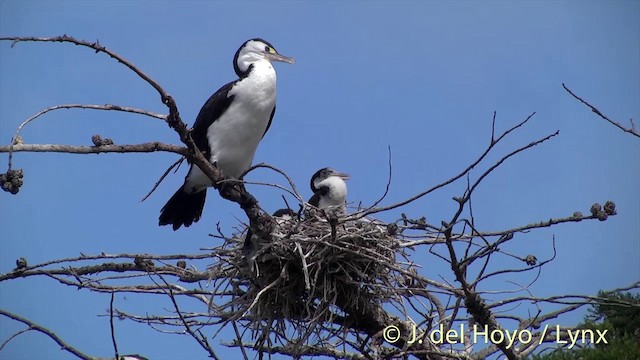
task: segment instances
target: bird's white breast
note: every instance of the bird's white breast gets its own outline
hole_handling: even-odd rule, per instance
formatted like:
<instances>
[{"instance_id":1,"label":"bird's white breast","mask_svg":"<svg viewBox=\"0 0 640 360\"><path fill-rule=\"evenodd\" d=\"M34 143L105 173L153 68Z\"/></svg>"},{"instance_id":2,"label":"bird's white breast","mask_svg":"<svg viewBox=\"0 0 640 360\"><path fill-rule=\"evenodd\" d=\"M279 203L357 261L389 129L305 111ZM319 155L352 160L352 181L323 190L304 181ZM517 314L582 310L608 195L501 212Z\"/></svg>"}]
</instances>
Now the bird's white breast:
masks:
<instances>
[{"instance_id":1,"label":"bird's white breast","mask_svg":"<svg viewBox=\"0 0 640 360\"><path fill-rule=\"evenodd\" d=\"M248 76L238 81L228 93L228 96L235 96L230 106L207 130L207 137L211 151L210 161L223 171L225 177L238 178L251 166L257 147L265 132L275 105L276 97L276 73L269 61L262 60L254 63L254 67ZM201 191L212 185L210 179L196 166L192 166L186 179L185 190L190 193Z\"/></svg>"},{"instance_id":2,"label":"bird's white breast","mask_svg":"<svg viewBox=\"0 0 640 360\"><path fill-rule=\"evenodd\" d=\"M347 192L347 188L346 184L342 178L335 176L331 176L319 183L320 186L326 186L330 189L326 195L320 197L318 205L319 208L324 208L332 206L337 206L344 205L346 200Z\"/></svg>"},{"instance_id":3,"label":"bird's white breast","mask_svg":"<svg viewBox=\"0 0 640 360\"><path fill-rule=\"evenodd\" d=\"M276 100L276 72L267 60L254 63L254 67L248 77L237 82L233 88L229 91L228 96L235 96L232 103L225 113L209 127L207 134L211 151L211 162L217 164L227 177L237 178L250 167L258 145L264 134L269 122Z\"/></svg>"}]
</instances>

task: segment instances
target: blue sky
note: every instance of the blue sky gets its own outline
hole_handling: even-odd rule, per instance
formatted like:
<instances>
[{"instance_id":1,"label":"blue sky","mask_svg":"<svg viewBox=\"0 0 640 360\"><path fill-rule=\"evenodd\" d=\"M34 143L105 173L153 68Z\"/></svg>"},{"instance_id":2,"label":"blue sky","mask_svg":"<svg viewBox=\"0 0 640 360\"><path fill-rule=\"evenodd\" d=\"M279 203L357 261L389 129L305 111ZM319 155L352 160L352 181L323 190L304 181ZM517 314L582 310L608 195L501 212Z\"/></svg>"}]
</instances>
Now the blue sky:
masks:
<instances>
[{"instance_id":1,"label":"blue sky","mask_svg":"<svg viewBox=\"0 0 640 360\"><path fill-rule=\"evenodd\" d=\"M512 253L549 258L552 239L555 235L558 254L530 290L540 296L569 293L586 294L627 285L640 279L640 142L598 118L562 90L561 82L626 126L630 117L640 123L640 3L636 1L337 2L7 1L0 1L0 35L5 36L53 36L65 34L99 42L134 63L175 97L184 120L191 124L205 100L221 86L235 77L230 60L244 40L258 36L271 42L282 54L297 58L294 65L278 64L278 108L272 127L260 145L254 163L267 162L286 171L304 192L309 178L319 167L330 166L350 174L349 201L371 204L385 190L388 145L393 152L393 181L385 204L395 203L457 174L484 150L489 140L492 113L497 110L497 131L505 130L535 111L534 119L499 147L490 160L559 129L561 135L505 164L481 185L473 202L477 224L487 232L587 211L593 202L616 201L619 215L605 222L567 224L517 237L508 248ZM209 236L218 221L228 234L243 216L239 208L211 192L201 222L176 232L156 226L160 208L183 181L184 169L168 178L148 201L139 201L177 156L169 153L85 155L19 153L13 163L25 171L25 184L17 196L0 193L0 273L13 270L15 259L25 256L31 264L80 254L143 252L161 254L192 252L218 243ZM0 139L4 146L22 121L43 108L62 103L116 104L166 112L155 90L108 57L71 45L0 42ZM108 307L109 297L67 288L43 278L4 282L0 288L0 306L59 332L62 338L94 356L112 356L108 320L98 317ZM62 110L38 119L22 132L25 142L89 145L93 133L114 139L119 144L159 141L179 144L178 136L161 121L121 113ZM152 358L205 358L205 353L188 337L161 335L145 326L117 323L121 353L140 353ZM434 225L451 218L456 205L450 198L463 193L462 181L396 211L380 215L384 220L425 216ZM15 339L0 356L12 359L70 359L44 336L30 332ZM414 253L428 277L451 276L425 248ZM283 207L279 191L255 186L250 188L267 210ZM116 297L116 306L141 309L171 305L143 302L129 295ZM282 181L265 169L250 173L248 181ZM22 327L0 317L1 340ZM513 288L505 279L492 284L495 290ZM561 324L575 324L583 314L577 312ZM6 154L0 155L0 164L6 164Z\"/></svg>"}]
</instances>

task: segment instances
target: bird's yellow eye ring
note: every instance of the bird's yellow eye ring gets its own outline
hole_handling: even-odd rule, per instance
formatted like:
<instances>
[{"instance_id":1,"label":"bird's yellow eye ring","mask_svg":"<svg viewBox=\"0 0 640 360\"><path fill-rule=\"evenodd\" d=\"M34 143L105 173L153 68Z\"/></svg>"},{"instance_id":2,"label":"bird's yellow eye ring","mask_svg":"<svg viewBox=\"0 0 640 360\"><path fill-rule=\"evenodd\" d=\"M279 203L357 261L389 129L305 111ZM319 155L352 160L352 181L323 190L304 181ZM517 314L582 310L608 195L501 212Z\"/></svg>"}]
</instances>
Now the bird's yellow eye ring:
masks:
<instances>
[{"instance_id":1,"label":"bird's yellow eye ring","mask_svg":"<svg viewBox=\"0 0 640 360\"><path fill-rule=\"evenodd\" d=\"M275 54L276 53L275 49L269 46L265 46L265 51L271 53L271 54Z\"/></svg>"}]
</instances>

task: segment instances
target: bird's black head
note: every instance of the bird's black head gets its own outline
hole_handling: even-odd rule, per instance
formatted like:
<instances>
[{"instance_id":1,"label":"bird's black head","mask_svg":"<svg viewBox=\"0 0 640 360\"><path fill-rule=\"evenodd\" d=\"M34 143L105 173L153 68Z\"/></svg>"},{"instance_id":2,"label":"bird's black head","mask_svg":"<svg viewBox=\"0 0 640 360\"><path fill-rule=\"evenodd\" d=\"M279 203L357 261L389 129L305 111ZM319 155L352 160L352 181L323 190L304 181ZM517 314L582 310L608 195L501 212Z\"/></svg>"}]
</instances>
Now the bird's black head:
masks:
<instances>
[{"instance_id":1,"label":"bird's black head","mask_svg":"<svg viewBox=\"0 0 640 360\"><path fill-rule=\"evenodd\" d=\"M272 215L274 217L278 217L282 218L287 217L287 216L292 218L297 216L297 213L291 209L287 208L283 208L275 211Z\"/></svg>"},{"instance_id":2,"label":"bird's black head","mask_svg":"<svg viewBox=\"0 0 640 360\"><path fill-rule=\"evenodd\" d=\"M344 180L349 180L349 175L339 172L334 169L329 167L325 167L317 171L311 178L310 183L310 187L313 193L317 192L319 187L319 183L320 183L330 177L335 176L339 177Z\"/></svg>"},{"instance_id":3,"label":"bird's black head","mask_svg":"<svg viewBox=\"0 0 640 360\"><path fill-rule=\"evenodd\" d=\"M255 62L263 60L272 61L279 61L289 63L293 63L295 59L281 55L280 55L270 43L260 38L255 38L246 41L237 51L234 57L233 63L236 74L241 78L247 76L251 69L251 67Z\"/></svg>"}]
</instances>

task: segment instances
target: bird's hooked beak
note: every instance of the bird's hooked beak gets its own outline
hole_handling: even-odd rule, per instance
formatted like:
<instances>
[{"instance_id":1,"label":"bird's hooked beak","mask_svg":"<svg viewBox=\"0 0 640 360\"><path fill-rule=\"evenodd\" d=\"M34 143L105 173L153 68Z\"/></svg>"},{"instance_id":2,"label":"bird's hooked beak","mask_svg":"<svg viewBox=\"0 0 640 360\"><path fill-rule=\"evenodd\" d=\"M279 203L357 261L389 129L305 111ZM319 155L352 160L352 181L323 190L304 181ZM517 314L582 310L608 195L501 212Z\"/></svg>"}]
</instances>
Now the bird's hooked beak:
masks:
<instances>
[{"instance_id":1,"label":"bird's hooked beak","mask_svg":"<svg viewBox=\"0 0 640 360\"><path fill-rule=\"evenodd\" d=\"M265 58L270 61L277 61L292 64L296 61L294 58L284 56L274 52L273 53L269 52L265 52Z\"/></svg>"}]
</instances>

